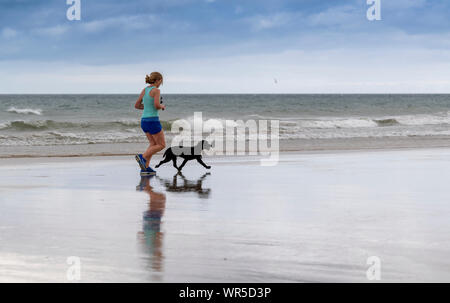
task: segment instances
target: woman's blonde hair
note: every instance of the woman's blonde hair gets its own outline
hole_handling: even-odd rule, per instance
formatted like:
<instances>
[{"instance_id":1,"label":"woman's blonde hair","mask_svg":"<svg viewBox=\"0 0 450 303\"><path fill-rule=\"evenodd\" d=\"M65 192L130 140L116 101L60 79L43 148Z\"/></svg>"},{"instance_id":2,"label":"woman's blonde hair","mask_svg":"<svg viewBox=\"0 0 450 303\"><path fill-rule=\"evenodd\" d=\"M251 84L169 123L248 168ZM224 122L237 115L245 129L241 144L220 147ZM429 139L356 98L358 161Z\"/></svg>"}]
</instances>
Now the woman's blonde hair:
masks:
<instances>
[{"instance_id":1,"label":"woman's blonde hair","mask_svg":"<svg viewBox=\"0 0 450 303\"><path fill-rule=\"evenodd\" d=\"M164 79L161 73L157 72L153 72L149 75L146 75L145 80L146 83L150 84L154 84L156 81Z\"/></svg>"}]
</instances>

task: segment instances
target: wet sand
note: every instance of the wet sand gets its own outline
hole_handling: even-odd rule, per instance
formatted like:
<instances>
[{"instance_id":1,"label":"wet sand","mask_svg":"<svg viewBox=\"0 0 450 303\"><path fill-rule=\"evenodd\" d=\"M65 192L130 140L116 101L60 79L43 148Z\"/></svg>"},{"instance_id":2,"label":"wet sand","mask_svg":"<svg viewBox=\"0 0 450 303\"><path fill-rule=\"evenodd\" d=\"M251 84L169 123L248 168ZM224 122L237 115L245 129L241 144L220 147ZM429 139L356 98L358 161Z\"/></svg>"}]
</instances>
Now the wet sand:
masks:
<instances>
[{"instance_id":1,"label":"wet sand","mask_svg":"<svg viewBox=\"0 0 450 303\"><path fill-rule=\"evenodd\" d=\"M278 166L262 167L257 157L205 158L205 162L213 166L209 175L198 163L188 162L181 176L169 165L161 167L156 177L140 178L134 157L0 159L0 282L67 282L68 256L78 256L81 261L81 282L366 282L367 258L375 255L381 259L381 282L450 282L450 191L447 186L450 175L450 149L422 149L416 150L339 152L335 153L282 153Z\"/></svg>"},{"instance_id":2,"label":"wet sand","mask_svg":"<svg viewBox=\"0 0 450 303\"><path fill-rule=\"evenodd\" d=\"M449 136L410 136L412 137L356 138L314 139L299 139L279 140L279 149L284 152L327 152L331 151L336 152L358 150L378 150L411 149L450 148L450 143ZM147 148L148 143L104 143L100 144L49 145L37 146L3 146L0 150L0 159L5 158L22 158L51 157L108 156L125 156L133 155ZM166 136L167 143L171 141L171 133L167 133Z\"/></svg>"}]
</instances>

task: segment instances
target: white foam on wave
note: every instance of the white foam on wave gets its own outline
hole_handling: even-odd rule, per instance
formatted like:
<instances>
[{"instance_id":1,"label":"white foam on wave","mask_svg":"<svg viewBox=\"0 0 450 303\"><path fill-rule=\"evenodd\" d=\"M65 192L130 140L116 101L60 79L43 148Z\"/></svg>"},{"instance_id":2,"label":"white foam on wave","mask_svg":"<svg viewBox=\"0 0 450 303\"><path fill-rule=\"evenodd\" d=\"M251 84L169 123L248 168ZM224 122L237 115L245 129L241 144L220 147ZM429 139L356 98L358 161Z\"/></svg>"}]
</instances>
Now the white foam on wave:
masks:
<instances>
[{"instance_id":1,"label":"white foam on wave","mask_svg":"<svg viewBox=\"0 0 450 303\"><path fill-rule=\"evenodd\" d=\"M11 107L6 111L9 112L20 114L27 114L42 115L42 110L40 109L34 109L26 108L22 109L14 107Z\"/></svg>"},{"instance_id":2,"label":"white foam on wave","mask_svg":"<svg viewBox=\"0 0 450 303\"><path fill-rule=\"evenodd\" d=\"M373 131L361 132L318 132L311 132L293 133L281 134L279 139L289 139L287 140L296 139L340 139L363 138L375 138L398 137L417 137L446 136L450 136L450 130L442 130L438 131L430 130L405 130L401 131L397 130L387 131L379 131L371 130Z\"/></svg>"},{"instance_id":3,"label":"white foam on wave","mask_svg":"<svg viewBox=\"0 0 450 303\"><path fill-rule=\"evenodd\" d=\"M223 134L227 139L235 137L242 140L258 138L279 133L279 139L283 140L298 139L325 139L358 138L404 137L427 136L450 136L450 111L431 114L425 114L370 117L288 117L276 118L280 122L278 128L274 128L268 120L269 129L265 130L260 128L244 128L234 119L214 118L203 115L203 128L207 120L211 120L221 124L223 128ZM147 139L141 132L138 119L134 119L114 117L111 121L74 122L49 120L39 121L0 121L0 145L55 145L78 144L115 143L147 143ZM228 126L238 127L237 132L228 133L225 126L229 120L233 121ZM186 118L192 133L194 130L194 115ZM166 136L180 136L180 132L171 133L170 129L166 129ZM9 128L15 131L3 137ZM212 135L205 128L203 136ZM246 123L249 119L241 119ZM258 125L259 119L255 119ZM213 128L214 131L221 130Z\"/></svg>"},{"instance_id":4,"label":"white foam on wave","mask_svg":"<svg viewBox=\"0 0 450 303\"><path fill-rule=\"evenodd\" d=\"M3 129L8 128L12 125L11 124L10 122L5 122L7 123L0 123L0 130Z\"/></svg>"},{"instance_id":5,"label":"white foam on wave","mask_svg":"<svg viewBox=\"0 0 450 303\"><path fill-rule=\"evenodd\" d=\"M439 114L433 115L427 114L411 115L407 115L394 117L400 124L407 125L412 125L416 126L423 125L433 125L446 124L450 124L450 116L448 112L445 116L445 114Z\"/></svg>"},{"instance_id":6,"label":"white foam on wave","mask_svg":"<svg viewBox=\"0 0 450 303\"><path fill-rule=\"evenodd\" d=\"M0 136L0 145L9 146L40 146L63 145L73 145L107 143L148 143L147 139L144 135L140 134L113 132L104 133L100 132L92 132L78 133L70 132L50 131L40 133L16 135Z\"/></svg>"},{"instance_id":7,"label":"white foam on wave","mask_svg":"<svg viewBox=\"0 0 450 303\"><path fill-rule=\"evenodd\" d=\"M203 126L204 127L209 124L209 126L217 124L217 123L223 126L224 130L226 126L233 127L237 127L238 125L237 120L220 118L208 117L203 116L202 118L202 122ZM181 119L173 120L173 124L172 124L176 131L178 126L183 126L183 123L179 123L182 121L186 121L191 128L191 130L193 130L195 126L196 126L200 128L200 124L196 125L195 124L195 122L200 122L196 120L195 121L195 116L191 116Z\"/></svg>"},{"instance_id":8,"label":"white foam on wave","mask_svg":"<svg viewBox=\"0 0 450 303\"><path fill-rule=\"evenodd\" d=\"M123 119L125 118L114 121L115 122L121 124L125 126L139 126L140 124L140 120L136 119Z\"/></svg>"},{"instance_id":9,"label":"white foam on wave","mask_svg":"<svg viewBox=\"0 0 450 303\"><path fill-rule=\"evenodd\" d=\"M331 128L357 128L376 127L377 123L371 119L361 118L348 118L346 119L332 119L310 120L304 120L298 121L298 126L305 128L317 128L321 129L326 128L324 129Z\"/></svg>"},{"instance_id":10,"label":"white foam on wave","mask_svg":"<svg viewBox=\"0 0 450 303\"><path fill-rule=\"evenodd\" d=\"M9 146L18 146L22 145L35 146L92 144L111 143L147 143L147 138L140 133L126 132L110 132L106 133L100 132L92 132L80 133L51 131L42 133L7 135L0 135L0 145ZM281 140L304 139L339 139L362 138L404 137L429 136L450 136L450 130L446 129L437 130L429 129L391 129L385 128L381 129L369 128L362 129L342 129L335 131L320 129L313 129L290 132L280 131L279 136L274 136ZM248 134L234 134L230 135L224 134L224 137L228 140L235 138L238 140L246 140L265 139L266 134L258 133L252 133ZM167 133L167 141L171 142L173 134ZM193 139L200 140L205 137L200 136ZM185 140L193 138L189 135ZM272 133L269 138L274 138Z\"/></svg>"},{"instance_id":11,"label":"white foam on wave","mask_svg":"<svg viewBox=\"0 0 450 303\"><path fill-rule=\"evenodd\" d=\"M378 117L346 118L317 118L313 119L305 118L298 118L295 122L291 120L281 119L280 124L281 128L286 130L290 129L293 131L298 131L302 129L345 129L368 128L376 128L382 126L394 126L398 125L409 126L445 125L450 125L450 112L445 113L427 114L405 115Z\"/></svg>"}]
</instances>

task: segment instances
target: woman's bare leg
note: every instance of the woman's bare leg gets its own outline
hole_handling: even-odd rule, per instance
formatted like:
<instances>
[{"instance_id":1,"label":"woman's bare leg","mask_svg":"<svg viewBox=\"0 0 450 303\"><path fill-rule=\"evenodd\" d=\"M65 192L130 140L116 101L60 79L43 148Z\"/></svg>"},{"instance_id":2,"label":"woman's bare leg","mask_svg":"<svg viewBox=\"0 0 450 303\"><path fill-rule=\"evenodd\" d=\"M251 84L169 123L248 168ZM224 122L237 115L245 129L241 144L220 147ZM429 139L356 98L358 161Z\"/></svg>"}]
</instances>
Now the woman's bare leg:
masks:
<instances>
[{"instance_id":1,"label":"woman's bare leg","mask_svg":"<svg viewBox=\"0 0 450 303\"><path fill-rule=\"evenodd\" d=\"M149 146L145 152L143 153L143 157L146 161L146 167L148 167L151 159L151 154L148 158L148 151L151 147L156 145L156 142L150 133L145 133L149 141Z\"/></svg>"},{"instance_id":2,"label":"woman's bare leg","mask_svg":"<svg viewBox=\"0 0 450 303\"><path fill-rule=\"evenodd\" d=\"M146 163L146 167L149 167L150 161L152 156L156 153L164 149L165 147L165 140L164 133L162 130L158 133L153 135L146 133L147 136L152 143L146 151L143 155L143 157L147 160ZM154 141L155 144L153 144Z\"/></svg>"}]
</instances>

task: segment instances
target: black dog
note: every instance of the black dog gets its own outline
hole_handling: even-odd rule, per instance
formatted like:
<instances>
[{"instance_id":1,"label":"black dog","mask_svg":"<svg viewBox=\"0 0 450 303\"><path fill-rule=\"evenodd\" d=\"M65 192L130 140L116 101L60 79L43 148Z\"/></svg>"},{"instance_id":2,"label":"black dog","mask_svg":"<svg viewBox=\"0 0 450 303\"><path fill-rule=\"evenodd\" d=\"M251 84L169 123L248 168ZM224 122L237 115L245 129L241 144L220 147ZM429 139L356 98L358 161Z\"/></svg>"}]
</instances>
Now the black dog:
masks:
<instances>
[{"instance_id":1,"label":"black dog","mask_svg":"<svg viewBox=\"0 0 450 303\"><path fill-rule=\"evenodd\" d=\"M201 152L206 149L208 150L212 147L207 141L203 140L193 147L182 147L184 146L169 147L165 152L163 156L163 160L157 165L154 167L156 168L165 163L172 161L174 167L181 171L184 166L187 162L187 161L196 159L199 163L205 167L205 168L209 169L212 167L207 165L202 161L202 157ZM178 156L184 159L181 166L177 167L177 163L176 161Z\"/></svg>"}]
</instances>

